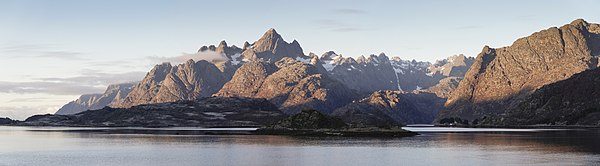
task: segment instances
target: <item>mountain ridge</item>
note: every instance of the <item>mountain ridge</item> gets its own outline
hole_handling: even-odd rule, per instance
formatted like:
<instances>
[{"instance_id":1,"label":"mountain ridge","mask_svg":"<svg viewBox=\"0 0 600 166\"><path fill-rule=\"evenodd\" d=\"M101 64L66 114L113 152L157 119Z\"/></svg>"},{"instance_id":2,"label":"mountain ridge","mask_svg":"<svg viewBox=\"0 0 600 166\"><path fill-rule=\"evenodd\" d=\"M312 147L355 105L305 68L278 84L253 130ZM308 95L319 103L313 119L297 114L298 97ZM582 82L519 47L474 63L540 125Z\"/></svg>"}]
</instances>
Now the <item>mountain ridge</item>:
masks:
<instances>
[{"instance_id":1,"label":"mountain ridge","mask_svg":"<svg viewBox=\"0 0 600 166\"><path fill-rule=\"evenodd\" d=\"M58 110L57 110L56 114L65 115L74 114L88 110L100 109L106 106L109 106L113 104L121 102L129 93L133 87L137 83L124 83L120 84L115 84L109 85L103 94L83 94L77 99L68 103L63 106Z\"/></svg>"},{"instance_id":2,"label":"mountain ridge","mask_svg":"<svg viewBox=\"0 0 600 166\"><path fill-rule=\"evenodd\" d=\"M436 72L432 69L441 66L447 67L451 72L455 68L464 68L471 65L470 59L462 55L451 56L439 63L422 62L413 60L404 60L398 57L390 58L384 53L361 56L357 58L343 56L331 50L319 56L313 53L305 54L296 39L289 44L274 29L270 29L257 40L251 44L246 41L241 49L222 40L218 45L201 46L198 52L206 52L219 54L227 58L208 61L204 60L189 60L181 64L162 63L155 66L146 75L131 91L127 96L116 103L107 106L119 108L129 108L138 105L194 100L200 98L213 96L262 98L267 99L287 114L293 114L304 109L315 109L327 114L333 113L337 109L368 96L378 90L401 91L405 93L416 93L438 84L442 80L451 76L450 72ZM450 84L446 83L439 91L447 90ZM394 111L402 111L405 107L400 107ZM384 117L378 117L384 119L391 119Z\"/></svg>"},{"instance_id":3,"label":"mountain ridge","mask_svg":"<svg viewBox=\"0 0 600 166\"><path fill-rule=\"evenodd\" d=\"M471 122L486 116L493 116L503 113L505 109L513 107L517 105L535 91L545 85L569 78L573 75L597 67L600 43L600 29L598 24L591 24L580 19L559 27L553 27L534 33L529 36L518 39L510 46L495 49L485 46L457 88L450 96L445 104L446 108L439 114L438 119L458 117Z\"/></svg>"}]
</instances>

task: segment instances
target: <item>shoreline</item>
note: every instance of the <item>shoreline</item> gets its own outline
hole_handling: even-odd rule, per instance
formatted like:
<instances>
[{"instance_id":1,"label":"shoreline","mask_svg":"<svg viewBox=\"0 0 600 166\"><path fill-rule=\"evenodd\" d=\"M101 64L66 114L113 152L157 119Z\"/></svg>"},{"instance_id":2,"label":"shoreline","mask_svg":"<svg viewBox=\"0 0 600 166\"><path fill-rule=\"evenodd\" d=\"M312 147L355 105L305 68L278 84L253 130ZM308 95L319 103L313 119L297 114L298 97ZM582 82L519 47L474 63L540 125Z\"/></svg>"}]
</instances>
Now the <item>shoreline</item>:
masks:
<instances>
[{"instance_id":1,"label":"shoreline","mask_svg":"<svg viewBox=\"0 0 600 166\"><path fill-rule=\"evenodd\" d=\"M586 125L527 125L507 126L495 126L491 125L481 126L458 125L436 125L438 124L431 126L417 126L420 127L440 127L461 128L497 128L518 129L600 129L600 126Z\"/></svg>"},{"instance_id":2,"label":"shoreline","mask_svg":"<svg viewBox=\"0 0 600 166\"><path fill-rule=\"evenodd\" d=\"M79 133L116 134L138 134L161 135L268 135L281 136L304 137L348 137L397 138L408 137L435 132L443 133L464 132L477 132L475 131L417 131L400 128L382 129L384 128L357 128L335 129L300 129L278 128L262 128L254 126L229 126L207 127L190 126L186 127L148 127L132 126L118 127L110 126L112 127L98 126L94 127L90 126L38 126L16 125L0 125L8 127L29 127L28 131L41 132L56 132ZM512 126L508 127L490 126L445 126L441 125L427 126L422 125L414 126L405 126L403 127L424 128L422 129L441 127L450 129L454 128L477 129L482 129L486 128L493 129L573 129L600 129L600 127L594 126ZM496 131L481 131L484 132L498 132Z\"/></svg>"},{"instance_id":3,"label":"shoreline","mask_svg":"<svg viewBox=\"0 0 600 166\"><path fill-rule=\"evenodd\" d=\"M84 126L37 126L15 125L0 125L0 126L15 127L31 127L27 131L42 132L59 132L82 133L116 134L144 134L167 135L272 135L283 136L306 137L371 137L375 138L382 137L406 137L418 135L418 133L398 128L389 129L375 128L359 128L337 129L286 129L282 128L278 129L266 128L261 128L245 126L237 126L232 130L228 130L228 127L221 126L217 127L163 127L159 128L153 127L136 127L132 126L126 127L108 127L100 126L96 127Z\"/></svg>"},{"instance_id":4,"label":"shoreline","mask_svg":"<svg viewBox=\"0 0 600 166\"><path fill-rule=\"evenodd\" d=\"M496 128L519 129L600 129L600 126L588 125L528 125L506 126L494 126L492 125L486 126L454 125L425 124L419 124L417 125L406 125L401 127L417 127L426 128L437 127L460 128ZM260 128L264 126L201 126L179 126L175 125L171 126L113 126L101 126L79 125L33 125L11 124L0 124L0 126L30 127L62 127L85 128L141 128L156 129L179 128L240 128Z\"/></svg>"}]
</instances>

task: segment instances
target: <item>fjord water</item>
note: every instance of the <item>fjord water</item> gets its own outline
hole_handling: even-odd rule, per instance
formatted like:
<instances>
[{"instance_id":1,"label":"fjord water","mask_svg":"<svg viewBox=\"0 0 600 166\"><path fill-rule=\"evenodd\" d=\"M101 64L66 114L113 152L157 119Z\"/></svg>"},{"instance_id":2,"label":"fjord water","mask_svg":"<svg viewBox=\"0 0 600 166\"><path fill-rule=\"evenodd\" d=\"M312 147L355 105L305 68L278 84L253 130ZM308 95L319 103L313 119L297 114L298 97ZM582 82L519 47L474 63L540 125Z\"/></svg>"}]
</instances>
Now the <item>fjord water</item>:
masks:
<instances>
[{"instance_id":1,"label":"fjord water","mask_svg":"<svg viewBox=\"0 0 600 166\"><path fill-rule=\"evenodd\" d=\"M518 165L522 164L535 165L595 165L600 163L600 131L596 129L582 130L497 129L474 129L411 127L406 129L422 132L420 136L401 138L320 138L277 136L231 135L174 135L152 134L112 134L93 132L68 132L60 128L0 127L0 165L252 165L415 165Z\"/></svg>"}]
</instances>

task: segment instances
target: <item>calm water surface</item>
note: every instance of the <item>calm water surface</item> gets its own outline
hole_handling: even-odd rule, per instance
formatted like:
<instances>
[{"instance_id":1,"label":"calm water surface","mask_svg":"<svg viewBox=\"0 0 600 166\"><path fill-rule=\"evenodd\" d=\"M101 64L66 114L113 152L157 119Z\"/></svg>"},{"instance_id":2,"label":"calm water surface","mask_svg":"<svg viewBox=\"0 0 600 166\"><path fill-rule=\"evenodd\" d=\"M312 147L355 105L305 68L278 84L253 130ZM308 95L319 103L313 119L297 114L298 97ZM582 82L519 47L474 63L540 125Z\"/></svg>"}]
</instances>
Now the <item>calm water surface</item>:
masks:
<instances>
[{"instance_id":1,"label":"calm water surface","mask_svg":"<svg viewBox=\"0 0 600 166\"><path fill-rule=\"evenodd\" d=\"M422 134L414 137L387 139L367 138L320 138L272 136L226 135L170 135L136 134L111 134L88 132L57 132L52 130L65 130L62 128L0 127L0 165L211 165L308 165L312 166L325 165L460 165L600 165L600 130L545 130L523 129L476 129L454 128L407 127ZM180 128L176 130L199 130L195 128Z\"/></svg>"}]
</instances>

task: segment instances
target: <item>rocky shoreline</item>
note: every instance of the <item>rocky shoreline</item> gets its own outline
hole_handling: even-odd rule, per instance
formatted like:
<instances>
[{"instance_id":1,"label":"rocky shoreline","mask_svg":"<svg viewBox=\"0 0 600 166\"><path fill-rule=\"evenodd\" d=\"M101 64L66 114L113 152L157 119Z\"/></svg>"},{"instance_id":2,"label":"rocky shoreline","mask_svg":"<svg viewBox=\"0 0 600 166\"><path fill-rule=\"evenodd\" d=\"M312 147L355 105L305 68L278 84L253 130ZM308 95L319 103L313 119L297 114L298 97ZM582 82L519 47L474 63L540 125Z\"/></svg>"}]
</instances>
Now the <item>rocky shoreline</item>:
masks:
<instances>
[{"instance_id":1,"label":"rocky shoreline","mask_svg":"<svg viewBox=\"0 0 600 166\"><path fill-rule=\"evenodd\" d=\"M492 125L444 125L437 124L432 127L453 127L474 128L498 128L519 129L593 129L600 128L600 126L590 125L510 125L508 126Z\"/></svg>"},{"instance_id":2,"label":"rocky shoreline","mask_svg":"<svg viewBox=\"0 0 600 166\"><path fill-rule=\"evenodd\" d=\"M398 128L398 129L361 128L336 130L328 129L319 129L311 130L307 129L301 130L293 130L260 128L256 130L250 130L254 128L245 129L241 128L235 129L230 129L224 128L221 130L215 129L205 130L205 128L192 129L162 128L139 128L117 127L100 128L86 127L81 128L65 129L33 129L28 131L43 132L61 132L84 133L113 134L144 134L167 135L268 135L283 136L306 137L406 137L418 135L418 133L412 132Z\"/></svg>"},{"instance_id":3,"label":"rocky shoreline","mask_svg":"<svg viewBox=\"0 0 600 166\"><path fill-rule=\"evenodd\" d=\"M165 110L153 112L146 107L144 109L144 114L135 109L123 110L106 108L102 110L87 111L76 115L39 115L33 116L24 121L13 121L4 125L17 126L56 127L74 127L65 129L59 128L57 130L49 129L34 129L31 131L52 132L86 132L110 134L156 134L179 135L272 135L295 136L324 137L404 137L418 135L417 133L401 129L400 125L394 126L383 126L355 127L347 123L336 117L327 116L315 110L304 110L299 113L289 117L282 119L280 115L266 119L258 117L247 118L224 118L213 123L189 123L184 120L173 121L173 119L149 119L152 117L164 117L164 115L177 115L183 113L195 112L193 110L179 109L169 111ZM186 106L180 108L189 108L190 105L198 106L198 103L212 103L224 100L211 100L214 98L206 98L192 102L185 102L189 105L185 105L180 102L153 105L153 109L164 108L169 108L174 105L179 106ZM131 119L131 115L149 115L145 117L137 117L137 119L148 119L147 121L130 122L126 123L121 120L126 119ZM258 102L254 99L236 98L228 98L229 101L237 101L239 106L246 102ZM108 117L109 121L98 119L97 114L115 114L117 115ZM233 120L240 121L251 121L255 123L229 123ZM211 118L204 117L198 120L212 121ZM122 115L118 112L125 112L129 113L133 111L134 113ZM96 117L94 119L84 118L88 116ZM208 113L218 113L207 109ZM155 113L160 113L161 116L155 116ZM190 130L184 127L192 127ZM254 110L252 115L257 114ZM229 124L239 124L237 125L227 125Z\"/></svg>"}]
</instances>

